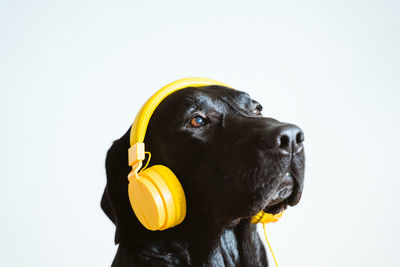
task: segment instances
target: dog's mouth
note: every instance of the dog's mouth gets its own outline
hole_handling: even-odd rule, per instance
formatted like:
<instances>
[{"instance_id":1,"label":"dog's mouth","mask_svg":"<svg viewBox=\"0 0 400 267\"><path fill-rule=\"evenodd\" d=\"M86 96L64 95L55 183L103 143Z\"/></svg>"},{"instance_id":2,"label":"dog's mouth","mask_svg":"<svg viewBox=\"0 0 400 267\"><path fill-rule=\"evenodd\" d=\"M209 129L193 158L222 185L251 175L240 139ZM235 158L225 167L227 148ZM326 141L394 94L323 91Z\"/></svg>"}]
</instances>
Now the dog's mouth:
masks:
<instances>
[{"instance_id":1,"label":"dog's mouth","mask_svg":"<svg viewBox=\"0 0 400 267\"><path fill-rule=\"evenodd\" d=\"M294 206L293 205L297 204L295 191L295 183L293 178L289 171L284 176L280 184L275 192L271 197L267 206L263 210L264 212L272 214L278 214L284 211L288 205Z\"/></svg>"}]
</instances>

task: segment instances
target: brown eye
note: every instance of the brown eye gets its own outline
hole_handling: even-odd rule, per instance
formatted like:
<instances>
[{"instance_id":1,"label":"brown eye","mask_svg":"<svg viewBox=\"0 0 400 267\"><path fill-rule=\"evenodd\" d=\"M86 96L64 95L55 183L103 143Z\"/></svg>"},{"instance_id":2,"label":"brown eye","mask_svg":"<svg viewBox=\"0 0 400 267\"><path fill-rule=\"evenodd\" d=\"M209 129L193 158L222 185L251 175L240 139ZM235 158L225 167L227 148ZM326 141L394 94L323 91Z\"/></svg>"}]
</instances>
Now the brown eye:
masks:
<instances>
[{"instance_id":1,"label":"brown eye","mask_svg":"<svg viewBox=\"0 0 400 267\"><path fill-rule=\"evenodd\" d=\"M205 119L204 118L200 116L197 116L191 119L191 125L196 128L204 126L205 122Z\"/></svg>"},{"instance_id":2,"label":"brown eye","mask_svg":"<svg viewBox=\"0 0 400 267\"><path fill-rule=\"evenodd\" d=\"M255 115L261 115L261 113L262 107L259 105L257 105L253 112Z\"/></svg>"}]
</instances>

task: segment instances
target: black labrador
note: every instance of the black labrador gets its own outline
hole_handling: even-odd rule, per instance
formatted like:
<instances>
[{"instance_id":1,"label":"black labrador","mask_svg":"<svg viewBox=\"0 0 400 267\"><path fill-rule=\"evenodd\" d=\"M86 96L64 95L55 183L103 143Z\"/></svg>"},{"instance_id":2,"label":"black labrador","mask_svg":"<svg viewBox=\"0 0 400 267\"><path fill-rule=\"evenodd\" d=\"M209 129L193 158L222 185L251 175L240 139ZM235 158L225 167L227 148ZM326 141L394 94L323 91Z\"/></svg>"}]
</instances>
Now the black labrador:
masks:
<instances>
[{"instance_id":1,"label":"black labrador","mask_svg":"<svg viewBox=\"0 0 400 267\"><path fill-rule=\"evenodd\" d=\"M145 138L146 150L152 153L150 165L162 164L167 166L176 174L184 189L187 201L187 212L185 220L179 226L163 231L149 231L140 224L131 208L128 196L128 183L127 176L131 169L128 165L129 130L119 139L114 142L107 154L106 162L107 184L101 202L101 207L116 226L115 242L119 247L112 266L268 266L265 249L256 229L256 225L250 223L250 218L261 210L275 214L298 203L302 193L305 161L303 145L304 136L302 130L293 124L282 123L274 119L263 117L261 113L262 107L246 93L221 86L186 87L170 95L160 104L151 118Z\"/></svg>"}]
</instances>

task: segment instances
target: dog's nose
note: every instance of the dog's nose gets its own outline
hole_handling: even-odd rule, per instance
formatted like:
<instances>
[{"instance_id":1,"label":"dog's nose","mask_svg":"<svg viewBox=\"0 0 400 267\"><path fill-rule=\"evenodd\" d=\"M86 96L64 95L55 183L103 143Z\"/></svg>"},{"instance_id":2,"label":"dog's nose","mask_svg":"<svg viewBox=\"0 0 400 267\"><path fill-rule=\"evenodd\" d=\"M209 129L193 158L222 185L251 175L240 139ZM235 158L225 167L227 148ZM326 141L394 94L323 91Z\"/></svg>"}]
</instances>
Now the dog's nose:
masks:
<instances>
[{"instance_id":1,"label":"dog's nose","mask_svg":"<svg viewBox=\"0 0 400 267\"><path fill-rule=\"evenodd\" d=\"M303 147L302 144L304 140L304 134L302 130L298 126L291 124L283 124L277 127L271 132L273 143L274 148L279 149L284 153L295 154L301 151Z\"/></svg>"}]
</instances>

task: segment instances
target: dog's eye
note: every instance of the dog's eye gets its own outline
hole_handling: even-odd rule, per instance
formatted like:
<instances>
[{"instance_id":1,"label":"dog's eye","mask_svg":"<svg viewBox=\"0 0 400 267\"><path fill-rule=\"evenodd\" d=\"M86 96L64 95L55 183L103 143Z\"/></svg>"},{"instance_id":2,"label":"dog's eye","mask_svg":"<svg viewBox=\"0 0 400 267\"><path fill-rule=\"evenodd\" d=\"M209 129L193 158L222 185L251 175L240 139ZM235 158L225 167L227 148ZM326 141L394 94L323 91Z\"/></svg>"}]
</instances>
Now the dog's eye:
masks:
<instances>
[{"instance_id":1,"label":"dog's eye","mask_svg":"<svg viewBox=\"0 0 400 267\"><path fill-rule=\"evenodd\" d=\"M261 115L262 107L261 105L257 105L255 109L253 111L254 114L258 116L259 115Z\"/></svg>"},{"instance_id":2,"label":"dog's eye","mask_svg":"<svg viewBox=\"0 0 400 267\"><path fill-rule=\"evenodd\" d=\"M205 125L205 120L204 118L200 116L197 116L191 119L191 126L195 127L196 128L201 127Z\"/></svg>"}]
</instances>

